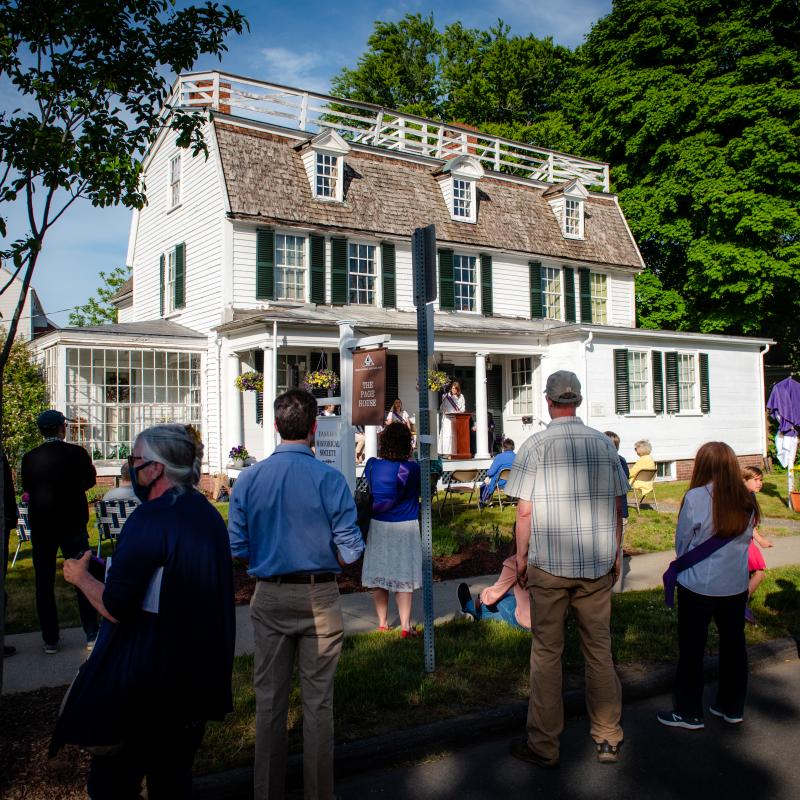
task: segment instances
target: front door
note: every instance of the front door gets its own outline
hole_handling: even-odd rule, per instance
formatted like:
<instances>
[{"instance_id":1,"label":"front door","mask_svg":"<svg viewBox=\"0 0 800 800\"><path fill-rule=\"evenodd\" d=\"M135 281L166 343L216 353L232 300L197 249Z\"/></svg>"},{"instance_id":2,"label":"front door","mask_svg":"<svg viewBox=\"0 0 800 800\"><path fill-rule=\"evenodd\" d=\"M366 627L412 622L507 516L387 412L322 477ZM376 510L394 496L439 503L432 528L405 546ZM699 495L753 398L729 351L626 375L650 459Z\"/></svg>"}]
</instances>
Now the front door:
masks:
<instances>
[{"instance_id":1,"label":"front door","mask_svg":"<svg viewBox=\"0 0 800 800\"><path fill-rule=\"evenodd\" d=\"M465 399L465 410L471 412L475 411L476 398L475 393L475 367L454 366L451 373L455 381L458 381Z\"/></svg>"}]
</instances>

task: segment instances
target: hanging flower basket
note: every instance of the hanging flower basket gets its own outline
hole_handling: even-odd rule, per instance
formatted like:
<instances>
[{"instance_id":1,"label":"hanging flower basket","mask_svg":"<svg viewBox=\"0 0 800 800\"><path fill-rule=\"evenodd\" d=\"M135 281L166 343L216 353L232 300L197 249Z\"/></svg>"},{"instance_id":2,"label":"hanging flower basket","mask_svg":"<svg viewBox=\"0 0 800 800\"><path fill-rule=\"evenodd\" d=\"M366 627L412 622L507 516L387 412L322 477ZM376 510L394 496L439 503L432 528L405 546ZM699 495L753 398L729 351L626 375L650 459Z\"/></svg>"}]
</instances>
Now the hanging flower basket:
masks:
<instances>
[{"instance_id":1,"label":"hanging flower basket","mask_svg":"<svg viewBox=\"0 0 800 800\"><path fill-rule=\"evenodd\" d=\"M305 378L305 385L310 389L318 389L333 390L337 388L339 384L339 376L332 370L326 369L309 372Z\"/></svg>"},{"instance_id":2,"label":"hanging flower basket","mask_svg":"<svg viewBox=\"0 0 800 800\"><path fill-rule=\"evenodd\" d=\"M248 391L263 392L263 374L255 371L251 371L238 375L235 379L235 385L238 390L242 392Z\"/></svg>"},{"instance_id":3,"label":"hanging flower basket","mask_svg":"<svg viewBox=\"0 0 800 800\"><path fill-rule=\"evenodd\" d=\"M450 382L450 380L446 372L439 370L435 370L428 373L428 387L430 391L443 391Z\"/></svg>"}]
</instances>

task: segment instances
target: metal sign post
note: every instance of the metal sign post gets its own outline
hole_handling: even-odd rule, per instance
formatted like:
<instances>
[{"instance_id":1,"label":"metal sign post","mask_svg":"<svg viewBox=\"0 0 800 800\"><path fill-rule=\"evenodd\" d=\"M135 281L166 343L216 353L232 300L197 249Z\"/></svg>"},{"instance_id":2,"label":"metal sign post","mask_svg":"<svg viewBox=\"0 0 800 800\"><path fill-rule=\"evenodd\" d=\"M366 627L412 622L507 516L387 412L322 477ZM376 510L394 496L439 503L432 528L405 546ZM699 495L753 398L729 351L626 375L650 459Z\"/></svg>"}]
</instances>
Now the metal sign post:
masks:
<instances>
[{"instance_id":1,"label":"metal sign post","mask_svg":"<svg viewBox=\"0 0 800 800\"><path fill-rule=\"evenodd\" d=\"M431 225L424 228L415 229L412 240L412 262L414 281L414 297L417 310L418 355L419 417L418 429L421 476L421 531L423 558L424 642L425 672L432 673L435 669L434 624L432 554L432 525L430 451L431 441L428 375L428 359L433 350L434 331L433 326L432 302L436 297L435 227Z\"/></svg>"}]
</instances>

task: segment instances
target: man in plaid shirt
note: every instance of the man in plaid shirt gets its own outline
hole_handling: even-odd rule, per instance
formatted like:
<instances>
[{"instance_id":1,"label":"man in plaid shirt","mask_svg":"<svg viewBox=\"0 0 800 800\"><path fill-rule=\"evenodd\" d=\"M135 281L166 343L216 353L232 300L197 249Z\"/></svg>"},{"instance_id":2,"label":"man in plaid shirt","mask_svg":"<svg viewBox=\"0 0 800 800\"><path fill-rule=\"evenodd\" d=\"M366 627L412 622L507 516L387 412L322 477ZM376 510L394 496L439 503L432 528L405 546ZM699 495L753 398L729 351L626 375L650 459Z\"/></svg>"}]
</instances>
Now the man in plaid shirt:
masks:
<instances>
[{"instance_id":1,"label":"man in plaid shirt","mask_svg":"<svg viewBox=\"0 0 800 800\"><path fill-rule=\"evenodd\" d=\"M545 392L551 425L524 442L517 455L505 491L518 499L516 522L518 580L527 583L531 604L532 638L527 738L512 743L511 754L542 767L556 767L559 762L559 737L563 729L562 672L565 621L570 607L576 620L585 658L586 704L600 763L616 763L623 736L621 725L621 687L612 661L610 632L611 588L619 577L622 529L621 503L629 488L612 442L601 432L585 426L575 413L582 400L580 381L571 371L558 371L548 378Z\"/></svg>"}]
</instances>

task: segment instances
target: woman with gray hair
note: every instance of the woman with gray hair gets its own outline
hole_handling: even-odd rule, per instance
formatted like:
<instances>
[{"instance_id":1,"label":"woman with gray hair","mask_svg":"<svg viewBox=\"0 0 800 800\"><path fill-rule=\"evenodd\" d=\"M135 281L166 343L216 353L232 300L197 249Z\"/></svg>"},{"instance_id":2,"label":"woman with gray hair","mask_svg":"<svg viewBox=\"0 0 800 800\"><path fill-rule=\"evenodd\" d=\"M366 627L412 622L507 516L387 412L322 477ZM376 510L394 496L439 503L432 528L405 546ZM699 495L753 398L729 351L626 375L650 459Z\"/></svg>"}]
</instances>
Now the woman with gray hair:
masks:
<instances>
[{"instance_id":1,"label":"woman with gray hair","mask_svg":"<svg viewBox=\"0 0 800 800\"><path fill-rule=\"evenodd\" d=\"M171 424L148 428L137 437L128 465L134 490L142 503L128 519L104 582L89 571L91 553L64 562L64 577L81 591L104 618L94 652L81 669L68 694L51 743L51 756L65 743L77 744L92 753L87 789L92 800L139 798L142 781L146 779L150 800L190 798L192 764L208 719L222 719L232 707L231 678L235 631L231 557L226 526L217 511L195 487L199 481L204 446L190 426Z\"/></svg>"},{"instance_id":2,"label":"woman with gray hair","mask_svg":"<svg viewBox=\"0 0 800 800\"><path fill-rule=\"evenodd\" d=\"M641 492L642 498L653 491L653 480L642 480L637 478L640 472L656 470L656 465L652 457L652 446L649 440L639 440L634 444L634 448L637 455L638 459L630 469L630 474L629 479L631 486Z\"/></svg>"}]
</instances>

